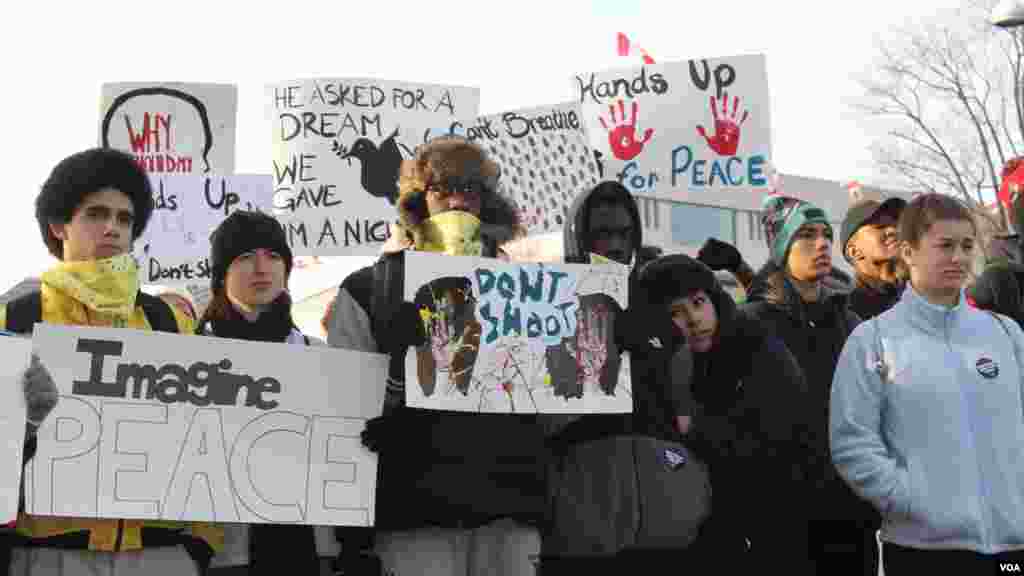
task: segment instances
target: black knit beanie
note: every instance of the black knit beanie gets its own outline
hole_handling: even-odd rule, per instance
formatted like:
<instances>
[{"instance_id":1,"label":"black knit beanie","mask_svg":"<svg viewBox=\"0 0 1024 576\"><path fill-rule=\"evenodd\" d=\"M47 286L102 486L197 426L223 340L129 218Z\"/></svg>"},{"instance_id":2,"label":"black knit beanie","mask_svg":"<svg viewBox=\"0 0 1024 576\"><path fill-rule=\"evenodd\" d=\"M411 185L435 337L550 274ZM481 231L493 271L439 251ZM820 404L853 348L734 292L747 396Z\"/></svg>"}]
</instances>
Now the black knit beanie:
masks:
<instances>
[{"instance_id":1,"label":"black knit beanie","mask_svg":"<svg viewBox=\"0 0 1024 576\"><path fill-rule=\"evenodd\" d=\"M710 296L721 290L719 282L712 271L704 264L686 255L676 254L659 258L645 265L640 274L639 279L643 296L650 306L665 307L675 300L689 295L701 289Z\"/></svg>"},{"instance_id":2,"label":"black knit beanie","mask_svg":"<svg viewBox=\"0 0 1024 576\"><path fill-rule=\"evenodd\" d=\"M276 219L260 212L240 210L232 213L211 233L211 289L215 295L222 290L227 271L232 262L241 254L258 249L271 250L281 255L285 262L285 278L289 277L293 262L293 256L282 227Z\"/></svg>"}]
</instances>

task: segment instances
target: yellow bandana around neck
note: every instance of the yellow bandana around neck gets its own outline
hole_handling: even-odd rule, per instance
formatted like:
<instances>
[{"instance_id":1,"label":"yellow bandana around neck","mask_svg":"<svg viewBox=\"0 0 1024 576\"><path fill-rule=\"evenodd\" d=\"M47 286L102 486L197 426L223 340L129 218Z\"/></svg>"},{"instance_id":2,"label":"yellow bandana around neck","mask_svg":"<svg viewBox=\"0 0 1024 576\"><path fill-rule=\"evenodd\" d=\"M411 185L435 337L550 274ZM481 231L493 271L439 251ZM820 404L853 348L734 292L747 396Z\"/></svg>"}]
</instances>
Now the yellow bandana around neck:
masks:
<instances>
[{"instance_id":1,"label":"yellow bandana around neck","mask_svg":"<svg viewBox=\"0 0 1024 576\"><path fill-rule=\"evenodd\" d=\"M90 261L79 261L63 262L42 274L40 281L80 302L89 309L97 312L119 316L129 316L134 310L136 297L140 287L138 267L131 254L124 254L110 258Z\"/></svg>"},{"instance_id":2,"label":"yellow bandana around neck","mask_svg":"<svg viewBox=\"0 0 1024 576\"><path fill-rule=\"evenodd\" d=\"M589 254L590 263L593 265L612 265L621 267L628 272L632 269L632 264L626 265L598 254L591 252Z\"/></svg>"},{"instance_id":3,"label":"yellow bandana around neck","mask_svg":"<svg viewBox=\"0 0 1024 576\"><path fill-rule=\"evenodd\" d=\"M449 255L479 256L484 252L481 237L481 221L473 215L465 211L452 210L430 217L422 223L416 244L418 250L442 253Z\"/></svg>"}]
</instances>

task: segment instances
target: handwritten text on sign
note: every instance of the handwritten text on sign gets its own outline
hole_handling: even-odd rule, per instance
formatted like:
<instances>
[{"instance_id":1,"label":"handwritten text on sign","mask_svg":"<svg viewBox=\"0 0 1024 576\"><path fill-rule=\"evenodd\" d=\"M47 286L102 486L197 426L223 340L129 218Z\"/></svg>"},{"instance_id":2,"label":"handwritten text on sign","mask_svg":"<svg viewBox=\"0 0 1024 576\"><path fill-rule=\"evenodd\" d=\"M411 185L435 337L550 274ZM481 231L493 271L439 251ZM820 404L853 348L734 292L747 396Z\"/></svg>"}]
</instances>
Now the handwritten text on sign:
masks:
<instances>
[{"instance_id":1,"label":"handwritten text on sign","mask_svg":"<svg viewBox=\"0 0 1024 576\"><path fill-rule=\"evenodd\" d=\"M216 174L229 175L234 172L237 89L234 85L189 83L111 83L103 85L100 125L100 145L130 152L143 169L152 174L162 175L177 174Z\"/></svg>"},{"instance_id":2,"label":"handwritten text on sign","mask_svg":"<svg viewBox=\"0 0 1024 576\"><path fill-rule=\"evenodd\" d=\"M142 266L144 283L153 284L209 283L212 269L210 263L210 234L230 214L238 210L260 211L271 214L272 181L269 175L205 176L159 176L151 174L155 205L154 215L143 234L135 244L135 250Z\"/></svg>"},{"instance_id":3,"label":"handwritten text on sign","mask_svg":"<svg viewBox=\"0 0 1024 576\"><path fill-rule=\"evenodd\" d=\"M513 263L492 259L409 252L405 260L405 298L416 307L426 340L406 356L406 375L411 375L405 389L407 405L420 408L497 413L548 413L631 412L629 368L619 350L614 330L620 311L628 305L628 270L623 266L602 265Z\"/></svg>"},{"instance_id":4,"label":"handwritten text on sign","mask_svg":"<svg viewBox=\"0 0 1024 576\"><path fill-rule=\"evenodd\" d=\"M770 105L764 56L750 55L667 63L576 75L577 97L592 146L602 153L606 174L620 182L635 194L649 194L683 201L758 210L763 192L767 191L769 163L771 158Z\"/></svg>"},{"instance_id":5,"label":"handwritten text on sign","mask_svg":"<svg viewBox=\"0 0 1024 576\"><path fill-rule=\"evenodd\" d=\"M542 234L560 230L567 220L569 207L578 195L596 185L600 176L597 164L581 121L580 105L576 103L565 103L539 108L506 112L477 119L476 124L465 129L467 137L482 146L499 166L502 176L498 183L499 193L515 203L520 215L520 219L530 234Z\"/></svg>"},{"instance_id":6,"label":"handwritten text on sign","mask_svg":"<svg viewBox=\"0 0 1024 576\"><path fill-rule=\"evenodd\" d=\"M384 356L343 350L120 330L39 325L34 333L34 348L52 372L61 392L60 403L39 431L39 449L25 476L27 509L36 514L104 518L184 520L259 523L300 523L330 525L373 525L376 458L362 447L358 438L366 420L378 414L383 398L354 387L331 385L338 374L357 375L358 381L382 381L386 374Z\"/></svg>"},{"instance_id":7,"label":"handwritten text on sign","mask_svg":"<svg viewBox=\"0 0 1024 576\"><path fill-rule=\"evenodd\" d=\"M316 79L285 82L268 87L268 106L273 122L274 213L284 224L293 252L298 255L374 255L390 234L389 223L395 220L399 167L403 160L412 158L416 147L422 143L428 131L472 120L477 114L479 94L477 89L365 79Z\"/></svg>"}]
</instances>

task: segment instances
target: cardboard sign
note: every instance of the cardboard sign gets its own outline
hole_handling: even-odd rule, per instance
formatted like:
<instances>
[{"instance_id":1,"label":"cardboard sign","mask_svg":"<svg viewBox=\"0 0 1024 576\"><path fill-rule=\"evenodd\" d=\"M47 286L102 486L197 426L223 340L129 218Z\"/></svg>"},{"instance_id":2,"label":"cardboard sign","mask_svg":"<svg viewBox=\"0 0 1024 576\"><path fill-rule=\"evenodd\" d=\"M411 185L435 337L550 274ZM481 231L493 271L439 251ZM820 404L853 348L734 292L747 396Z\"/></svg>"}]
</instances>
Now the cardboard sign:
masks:
<instances>
[{"instance_id":1,"label":"cardboard sign","mask_svg":"<svg viewBox=\"0 0 1024 576\"><path fill-rule=\"evenodd\" d=\"M272 119L274 198L275 214L284 224L295 255L375 255L390 234L390 224L397 219L398 174L402 160L412 158L415 150L432 130L470 122L478 115L478 89L366 79L323 79L283 82L267 87L267 111Z\"/></svg>"},{"instance_id":2,"label":"cardboard sign","mask_svg":"<svg viewBox=\"0 0 1024 576\"><path fill-rule=\"evenodd\" d=\"M770 186L768 173L771 157L770 104L764 56L754 55L656 64L577 75L575 79L576 94L592 146L600 152L606 178L619 180L633 193L681 201L758 211L761 200Z\"/></svg>"},{"instance_id":3,"label":"cardboard sign","mask_svg":"<svg viewBox=\"0 0 1024 576\"><path fill-rule=\"evenodd\" d=\"M0 377L4 384L0 389L0 434L4 465L0 470L0 492L3 496L0 500L0 523L7 523L17 519L22 469L22 457L26 423L26 407L23 389L22 377L29 364L31 349L31 340L15 336L8 332L3 332L4 338L0 338L0 364L3 368Z\"/></svg>"},{"instance_id":4,"label":"cardboard sign","mask_svg":"<svg viewBox=\"0 0 1024 576\"><path fill-rule=\"evenodd\" d=\"M210 234L228 215L237 210L254 210L272 213L272 178L268 175L203 176L188 175L162 176L151 175L156 208L144 233L135 243L134 250L142 271L144 284L178 285L188 283L204 282L208 284L211 272L209 258L211 251Z\"/></svg>"},{"instance_id":5,"label":"cardboard sign","mask_svg":"<svg viewBox=\"0 0 1024 576\"><path fill-rule=\"evenodd\" d=\"M600 179L598 165L588 140L579 103L565 103L526 110L511 111L479 118L475 124L465 129L466 136L484 147L490 157L500 167L499 193L513 201L519 210L522 223L526 226L528 234L544 234L561 230L573 201L581 193L592 189Z\"/></svg>"},{"instance_id":6,"label":"cardboard sign","mask_svg":"<svg viewBox=\"0 0 1024 576\"><path fill-rule=\"evenodd\" d=\"M26 472L26 504L32 514L81 517L372 526L377 458L362 447L359 436L367 419L380 414L383 387L366 384L386 381L386 358L380 355L320 347L242 341L129 330L37 325L33 337L34 348L53 375L61 394L59 404L38 432L38 452Z\"/></svg>"},{"instance_id":7,"label":"cardboard sign","mask_svg":"<svg viewBox=\"0 0 1024 576\"><path fill-rule=\"evenodd\" d=\"M410 252L405 255L405 299L415 304L429 341L406 355L406 401L409 406L446 410L500 413L549 413L572 414L596 412L628 413L633 410L627 357L620 354L613 334L618 310L628 307L628 274L625 266L569 264L512 263L501 260Z\"/></svg>"},{"instance_id":8,"label":"cardboard sign","mask_svg":"<svg viewBox=\"0 0 1024 576\"><path fill-rule=\"evenodd\" d=\"M233 85L197 83L109 83L102 86L99 144L132 153L144 170L155 175L187 174L233 174L235 165L235 141L237 106L237 88Z\"/></svg>"}]
</instances>

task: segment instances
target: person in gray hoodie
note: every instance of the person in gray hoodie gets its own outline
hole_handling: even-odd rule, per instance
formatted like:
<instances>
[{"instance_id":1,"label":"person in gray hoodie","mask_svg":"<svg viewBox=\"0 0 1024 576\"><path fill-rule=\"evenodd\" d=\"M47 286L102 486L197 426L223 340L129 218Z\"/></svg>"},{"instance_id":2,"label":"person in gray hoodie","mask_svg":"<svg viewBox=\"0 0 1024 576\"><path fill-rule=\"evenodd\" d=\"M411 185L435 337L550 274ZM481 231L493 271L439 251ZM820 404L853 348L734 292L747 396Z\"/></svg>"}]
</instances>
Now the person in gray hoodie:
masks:
<instances>
[{"instance_id":1,"label":"person in gray hoodie","mask_svg":"<svg viewBox=\"0 0 1024 576\"><path fill-rule=\"evenodd\" d=\"M950 196L929 193L913 200L902 213L899 225L900 251L911 278L898 304L855 329L841 352L832 387L830 427L831 456L841 477L882 514L883 565L886 576L909 574L986 574L1019 570L1024 561L1024 409L1024 331L1010 318L967 306L964 288L978 233L968 208Z\"/></svg>"}]
</instances>

